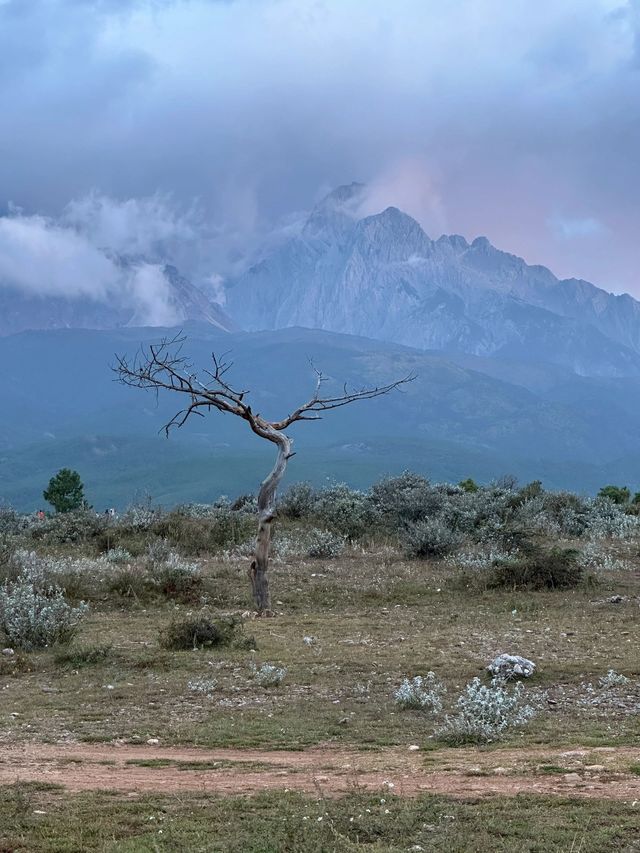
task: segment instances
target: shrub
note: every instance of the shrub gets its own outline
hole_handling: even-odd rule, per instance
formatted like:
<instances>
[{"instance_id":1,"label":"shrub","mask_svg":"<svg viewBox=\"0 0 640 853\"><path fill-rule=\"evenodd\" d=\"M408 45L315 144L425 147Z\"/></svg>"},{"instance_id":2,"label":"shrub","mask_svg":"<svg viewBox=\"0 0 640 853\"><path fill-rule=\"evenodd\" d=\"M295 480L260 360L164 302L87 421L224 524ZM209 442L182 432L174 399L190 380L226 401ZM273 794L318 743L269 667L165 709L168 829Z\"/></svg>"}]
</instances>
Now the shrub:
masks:
<instances>
[{"instance_id":1,"label":"shrub","mask_svg":"<svg viewBox=\"0 0 640 853\"><path fill-rule=\"evenodd\" d=\"M148 543L147 548L147 559L152 567L167 561L171 553L171 548L170 544L166 538L157 538Z\"/></svg>"},{"instance_id":2,"label":"shrub","mask_svg":"<svg viewBox=\"0 0 640 853\"><path fill-rule=\"evenodd\" d=\"M164 596L181 598L185 600L192 600L200 593L203 583L203 579L198 564L184 562L176 553L170 553L165 562L156 564L152 571L151 582Z\"/></svg>"},{"instance_id":3,"label":"shrub","mask_svg":"<svg viewBox=\"0 0 640 853\"><path fill-rule=\"evenodd\" d=\"M467 478L467 479L460 481L458 485L466 492L473 493L478 491L479 487L477 483L471 478Z\"/></svg>"},{"instance_id":4,"label":"shrub","mask_svg":"<svg viewBox=\"0 0 640 853\"><path fill-rule=\"evenodd\" d=\"M176 619L161 633L160 644L163 648L173 650L185 650L233 645L243 648L250 647L255 649L255 641L253 637L245 637L243 629L242 621L232 617L213 621L207 614L195 614L181 619Z\"/></svg>"},{"instance_id":5,"label":"shrub","mask_svg":"<svg viewBox=\"0 0 640 853\"><path fill-rule=\"evenodd\" d=\"M72 544L88 541L100 535L105 531L107 523L104 516L98 516L94 511L81 509L77 511L70 511L57 514L45 520L32 528L31 534L34 539L41 540L48 544Z\"/></svg>"},{"instance_id":6,"label":"shrub","mask_svg":"<svg viewBox=\"0 0 640 853\"><path fill-rule=\"evenodd\" d=\"M125 565L119 567L110 578L108 587L109 591L125 598L132 598L138 600L144 600L148 597L149 591L149 581L148 576L144 569L139 566L133 565Z\"/></svg>"},{"instance_id":7,"label":"shrub","mask_svg":"<svg viewBox=\"0 0 640 853\"><path fill-rule=\"evenodd\" d=\"M339 533L352 540L358 538L368 531L375 518L375 514L366 494L356 490L352 490L344 483L319 491L313 510L317 518L327 527Z\"/></svg>"},{"instance_id":8,"label":"shrub","mask_svg":"<svg viewBox=\"0 0 640 853\"><path fill-rule=\"evenodd\" d=\"M437 492L432 488L428 480L417 474L405 470L401 475L384 479L375 484L371 489L370 496L372 505L387 525L396 530L409 522L414 522L438 511L440 502Z\"/></svg>"},{"instance_id":9,"label":"shrub","mask_svg":"<svg viewBox=\"0 0 640 853\"><path fill-rule=\"evenodd\" d=\"M306 556L312 558L334 558L340 556L344 549L345 543L344 537L325 530L312 529L306 538Z\"/></svg>"},{"instance_id":10,"label":"shrub","mask_svg":"<svg viewBox=\"0 0 640 853\"><path fill-rule=\"evenodd\" d=\"M448 527L442 518L425 519L408 525L402 538L404 547L408 556L416 558L441 557L452 552L462 543L462 535Z\"/></svg>"},{"instance_id":11,"label":"shrub","mask_svg":"<svg viewBox=\"0 0 640 853\"><path fill-rule=\"evenodd\" d=\"M419 676L404 679L393 695L396 704L403 709L427 710L437 714L442 708L442 695L446 690L437 678L434 672L429 671L425 677Z\"/></svg>"},{"instance_id":12,"label":"shrub","mask_svg":"<svg viewBox=\"0 0 640 853\"><path fill-rule=\"evenodd\" d=\"M128 563L132 560L132 556L128 550L120 546L116 546L116 547L109 549L104 556L105 561L110 564L119 565Z\"/></svg>"},{"instance_id":13,"label":"shrub","mask_svg":"<svg viewBox=\"0 0 640 853\"><path fill-rule=\"evenodd\" d=\"M250 514L233 512L229 507L216 507L210 515L205 518L191 518L178 510L174 510L158 520L153 526L153 530L158 536L166 539L183 553L195 556L212 552L237 544L245 539L253 529L254 522Z\"/></svg>"},{"instance_id":14,"label":"shrub","mask_svg":"<svg viewBox=\"0 0 640 853\"><path fill-rule=\"evenodd\" d=\"M456 703L458 713L453 716L447 716L444 723L436 732L436 737L443 741L452 745L488 742L499 739L507 729L525 725L535 714L534 708L523 703L524 688L521 682L509 690L502 681L493 679L490 685L482 685L479 678L474 678L466 687Z\"/></svg>"},{"instance_id":15,"label":"shrub","mask_svg":"<svg viewBox=\"0 0 640 853\"><path fill-rule=\"evenodd\" d=\"M488 583L491 588L523 588L538 589L571 588L577 586L583 578L583 567L579 561L579 552L574 549L556 547L546 548L530 541L520 542L518 553L506 560L498 561L491 572Z\"/></svg>"},{"instance_id":16,"label":"shrub","mask_svg":"<svg viewBox=\"0 0 640 853\"><path fill-rule=\"evenodd\" d=\"M4 632L11 643L26 650L69 642L75 634L88 608L83 601L76 608L68 603L61 588L52 584L48 584L41 573L24 571L14 582L7 582L0 590L0 629Z\"/></svg>"},{"instance_id":17,"label":"shrub","mask_svg":"<svg viewBox=\"0 0 640 853\"><path fill-rule=\"evenodd\" d=\"M287 674L287 669L284 667L279 667L269 663L263 664L259 667L252 665L252 672L254 680L261 686L266 687L277 686L282 683Z\"/></svg>"},{"instance_id":18,"label":"shrub","mask_svg":"<svg viewBox=\"0 0 640 853\"><path fill-rule=\"evenodd\" d=\"M316 499L316 495L315 491L311 485L307 483L297 483L289 487L280 498L278 502L278 511L279 515L292 519L296 519L305 518L311 515Z\"/></svg>"}]
</instances>

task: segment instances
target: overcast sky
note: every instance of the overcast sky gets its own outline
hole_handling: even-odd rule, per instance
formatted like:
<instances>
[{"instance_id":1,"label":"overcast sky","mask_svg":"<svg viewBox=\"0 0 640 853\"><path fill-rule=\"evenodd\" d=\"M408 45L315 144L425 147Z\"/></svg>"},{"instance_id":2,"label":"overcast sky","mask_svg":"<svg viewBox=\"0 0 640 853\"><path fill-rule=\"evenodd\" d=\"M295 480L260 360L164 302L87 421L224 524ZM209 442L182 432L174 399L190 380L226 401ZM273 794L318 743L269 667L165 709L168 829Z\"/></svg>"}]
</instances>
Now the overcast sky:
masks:
<instances>
[{"instance_id":1,"label":"overcast sky","mask_svg":"<svg viewBox=\"0 0 640 853\"><path fill-rule=\"evenodd\" d=\"M18 206L34 228L49 232L81 223L93 241L119 240L133 250L160 235L197 253L214 244L232 255L294 211L307 209L329 188L356 180L370 183L381 207L394 203L419 219L432 238L442 233L486 234L495 245L551 267L557 275L583 277L612 290L640 294L640 0L32 0L0 0L0 212ZM15 243L16 222L4 235L6 245Z\"/></svg>"}]
</instances>

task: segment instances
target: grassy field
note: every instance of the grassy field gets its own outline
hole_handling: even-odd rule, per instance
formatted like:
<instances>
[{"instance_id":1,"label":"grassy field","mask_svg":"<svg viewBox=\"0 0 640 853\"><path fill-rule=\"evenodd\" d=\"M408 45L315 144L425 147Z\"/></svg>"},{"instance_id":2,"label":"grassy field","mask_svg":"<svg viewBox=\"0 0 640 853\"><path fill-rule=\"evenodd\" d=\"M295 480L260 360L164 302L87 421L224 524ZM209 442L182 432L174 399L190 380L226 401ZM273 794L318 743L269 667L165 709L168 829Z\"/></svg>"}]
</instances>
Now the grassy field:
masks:
<instances>
[{"instance_id":1,"label":"grassy field","mask_svg":"<svg viewBox=\"0 0 640 853\"><path fill-rule=\"evenodd\" d=\"M252 797L213 797L197 794L174 796L143 796L132 800L108 793L70 795L37 786L22 785L0 790L0 848L6 853L78 853L84 851L143 853L154 851L175 851L235 853L324 853L363 850L391 853L410 851L445 851L449 853L547 853L551 851L601 853L637 850L640 843L637 808L627 803L535 797L497 798L463 801L434 796L410 799L354 793L335 801L292 794L262 794Z\"/></svg>"},{"instance_id":2,"label":"grassy field","mask_svg":"<svg viewBox=\"0 0 640 853\"><path fill-rule=\"evenodd\" d=\"M583 749L582 765L602 761L601 748L620 748L609 759L610 778L637 778L638 761L622 754L640 738L639 573L634 564L635 544L625 543L626 569L600 571L572 590L490 590L474 583L451 562L406 559L391 546L350 547L337 559L290 558L273 562L271 580L276 619L250 618L246 559L221 555L198 558L204 579L196 599L188 603L159 595L117 594L106 576L84 577L72 594L89 600L90 611L72 645L0 656L0 753L21 744L130 744L191 747L290 750L320 745L384 755L416 745L422 768L480 776L508 763L507 773L551 778L576 771L571 750ZM599 851L640 849L637 803L619 796L576 799L530 795L456 798L426 793L406 798L359 788L335 798L282 790L222 797L195 790L137 794L90 790L80 793L23 782L3 787L0 799L0 851L286 851L399 850L498 851ZM524 689L537 714L526 727L511 730L499 741L462 752L439 741L433 734L465 685L502 651L531 657L539 667ZM169 651L159 640L170 622L202 609L214 616L245 613L241 646ZM440 715L399 709L392 695L404 677L424 674L433 669L447 689ZM287 669L282 684L265 688L256 682L253 669L264 662ZM189 763L151 757L131 762L179 773L190 769ZM603 688L598 682L611 668L627 677L628 682ZM545 749L554 757L537 759L528 750ZM514 765L514 750L521 750L522 760Z\"/></svg>"}]
</instances>

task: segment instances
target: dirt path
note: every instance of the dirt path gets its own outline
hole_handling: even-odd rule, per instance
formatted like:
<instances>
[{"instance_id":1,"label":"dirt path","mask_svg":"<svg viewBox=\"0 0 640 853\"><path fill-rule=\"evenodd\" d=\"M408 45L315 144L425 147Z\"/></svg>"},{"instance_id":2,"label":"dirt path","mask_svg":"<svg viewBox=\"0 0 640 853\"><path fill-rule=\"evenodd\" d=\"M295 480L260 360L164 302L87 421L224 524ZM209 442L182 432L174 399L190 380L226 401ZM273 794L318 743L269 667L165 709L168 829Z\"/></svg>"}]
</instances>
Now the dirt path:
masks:
<instances>
[{"instance_id":1,"label":"dirt path","mask_svg":"<svg viewBox=\"0 0 640 853\"><path fill-rule=\"evenodd\" d=\"M147 792L164 793L191 791L224 794L248 794L265 790L291 790L335 796L357 789L382 790L409 796L428 791L454 796L512 795L526 793L627 800L640 802L640 777L630 772L631 765L640 765L640 748L504 749L495 750L457 749L432 752L387 749L377 752L359 752L327 747L295 752L235 749L205 749L107 744L33 744L0 748L0 785L23 781L58 783L73 792L88 790L118 790L133 796Z\"/></svg>"}]
</instances>

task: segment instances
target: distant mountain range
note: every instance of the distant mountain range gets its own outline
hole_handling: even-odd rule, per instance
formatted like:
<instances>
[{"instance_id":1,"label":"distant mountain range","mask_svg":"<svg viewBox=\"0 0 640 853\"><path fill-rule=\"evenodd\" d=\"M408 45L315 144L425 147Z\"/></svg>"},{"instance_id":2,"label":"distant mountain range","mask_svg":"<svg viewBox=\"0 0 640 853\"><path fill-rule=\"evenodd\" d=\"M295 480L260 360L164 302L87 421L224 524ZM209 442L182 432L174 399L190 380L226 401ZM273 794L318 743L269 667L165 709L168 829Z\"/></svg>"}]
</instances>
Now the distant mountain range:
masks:
<instances>
[{"instance_id":1,"label":"distant mountain range","mask_svg":"<svg viewBox=\"0 0 640 853\"><path fill-rule=\"evenodd\" d=\"M273 330L298 326L357 335L423 349L484 357L561 365L584 376L640 376L640 303L628 295L613 295L583 280L559 280L545 267L527 265L522 259L494 248L484 236L470 243L456 235L430 239L415 220L393 206L370 216L360 216L367 188L357 183L335 189L315 207L290 240L264 252L261 260L225 283L225 304L221 306L181 274L167 257L163 272L168 285L172 322L203 321L223 330ZM149 324L149 319L129 305L81 298L27 296L0 283L0 336L28 329L77 328L106 329Z\"/></svg>"},{"instance_id":2,"label":"distant mountain range","mask_svg":"<svg viewBox=\"0 0 640 853\"><path fill-rule=\"evenodd\" d=\"M194 365L206 366L212 351L231 351L236 375L263 414L279 416L308 397L312 384L309 357L335 381L358 386L388 382L414 371L418 378L401 393L337 411L320 423L293 429L298 451L287 477L324 483L335 478L363 486L382 475L411 467L443 481L472 476L484 482L508 472L525 479L541 478L549 486L593 491L608 480L640 487L640 304L630 296L614 296L584 281L556 279L550 271L495 249L484 237L470 243L457 235L431 240L415 220L393 207L371 216L361 216L364 187L356 184L335 190L313 209L290 239L264 252L261 260L227 283L224 306L210 298L169 263L151 265L161 273L172 328L141 328L149 320L129 302L28 296L0 284L0 498L27 509L40 504L43 485L59 466L78 467L95 504L123 506L146 492L165 504L254 490L271 462L272 452L236 419L213 414L188 425L167 442L156 435L179 404L168 395L158 397L118 385L109 369L116 353L132 353L138 345L184 329Z\"/></svg>"},{"instance_id":3,"label":"distant mountain range","mask_svg":"<svg viewBox=\"0 0 640 853\"><path fill-rule=\"evenodd\" d=\"M616 296L579 279L559 280L545 267L527 265L522 259L494 248L484 236L469 243L461 236L444 236L432 241L414 219L393 207L362 219L357 212L365 189L360 183L338 188L315 207L299 234L228 284L226 308L242 328L253 330L302 326L370 337L424 349L563 365L581 375L604 376L640 375L640 303L628 295Z\"/></svg>"}]
</instances>

